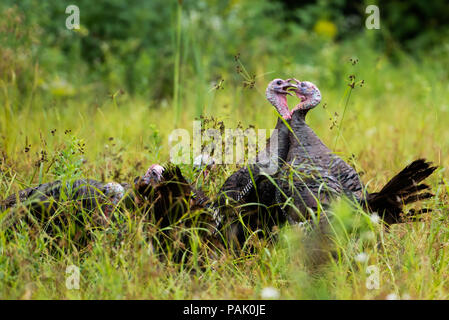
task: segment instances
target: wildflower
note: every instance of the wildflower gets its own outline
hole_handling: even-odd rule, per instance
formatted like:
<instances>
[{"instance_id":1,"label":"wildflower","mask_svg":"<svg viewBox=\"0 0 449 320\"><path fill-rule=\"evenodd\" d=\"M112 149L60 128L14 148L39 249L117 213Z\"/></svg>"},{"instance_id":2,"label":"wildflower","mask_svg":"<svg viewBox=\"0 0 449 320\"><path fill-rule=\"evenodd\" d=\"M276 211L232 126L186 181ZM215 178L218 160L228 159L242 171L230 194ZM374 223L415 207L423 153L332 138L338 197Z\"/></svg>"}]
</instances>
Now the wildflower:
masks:
<instances>
[{"instance_id":1,"label":"wildflower","mask_svg":"<svg viewBox=\"0 0 449 320\"><path fill-rule=\"evenodd\" d=\"M337 28L335 24L333 22L326 20L320 20L315 24L314 29L314 31L319 35L325 38L332 39L336 36L337 32Z\"/></svg>"},{"instance_id":2,"label":"wildflower","mask_svg":"<svg viewBox=\"0 0 449 320\"><path fill-rule=\"evenodd\" d=\"M278 299L280 295L278 290L272 287L264 287L261 293L261 298L264 299Z\"/></svg>"},{"instance_id":3,"label":"wildflower","mask_svg":"<svg viewBox=\"0 0 449 320\"><path fill-rule=\"evenodd\" d=\"M355 258L356 261L360 263L365 263L368 259L368 255L366 253L362 252L358 254Z\"/></svg>"},{"instance_id":4,"label":"wildflower","mask_svg":"<svg viewBox=\"0 0 449 320\"><path fill-rule=\"evenodd\" d=\"M380 218L378 214L377 213L373 213L370 217L371 222L374 224L378 224L380 222Z\"/></svg>"},{"instance_id":5,"label":"wildflower","mask_svg":"<svg viewBox=\"0 0 449 320\"><path fill-rule=\"evenodd\" d=\"M386 296L386 300L399 300L399 296L398 295L394 293L391 293Z\"/></svg>"}]
</instances>

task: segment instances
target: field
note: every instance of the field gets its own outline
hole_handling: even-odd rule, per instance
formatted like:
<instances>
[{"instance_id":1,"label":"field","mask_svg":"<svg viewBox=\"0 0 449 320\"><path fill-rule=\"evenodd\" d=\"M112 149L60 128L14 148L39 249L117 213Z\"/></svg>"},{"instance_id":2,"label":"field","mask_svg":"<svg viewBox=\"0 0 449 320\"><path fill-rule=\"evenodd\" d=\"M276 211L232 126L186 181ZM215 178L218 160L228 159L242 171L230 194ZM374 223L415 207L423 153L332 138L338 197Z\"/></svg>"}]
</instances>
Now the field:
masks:
<instances>
[{"instance_id":1,"label":"field","mask_svg":"<svg viewBox=\"0 0 449 320\"><path fill-rule=\"evenodd\" d=\"M368 32L338 42L323 40L301 33L284 41L284 50L254 49L266 45L263 39L250 45L225 48L219 53L222 64L211 62L212 45L196 43L193 35L202 36L184 25L172 23L182 29L182 36L170 61L175 61L160 84L157 76L133 93L126 86L126 77L109 73L103 78L89 78L90 69L75 56L70 70L58 71L59 66L69 68L70 62L60 62L64 54L51 48L36 56L30 48L42 46L26 24L14 24L14 19L26 19L14 9L0 27L2 31L19 32L27 39L14 41L3 33L0 91L0 200L25 187L62 178L86 177L103 181L130 182L154 163L167 163L170 153L168 138L174 128L192 129L192 122L201 115L224 121L226 128L247 127L270 129L275 126L277 114L264 97L265 87L271 79L293 77L314 82L321 90L324 101L308 115L308 123L328 146L355 166L370 191L379 190L391 177L414 159L425 158L438 166L438 170L428 179L435 197L420 204L434 210L422 221L397 225L387 232L363 213L353 210L342 201L335 205L335 241L338 257L316 270L307 266L300 231L287 226L281 227L276 242L255 241L253 253L222 253L215 259L203 256L201 267L192 259L179 264L161 259L152 253L147 236L148 231L136 212L122 212L120 225L112 225L109 230L97 230L89 246L80 250L69 247L55 251L49 249L49 243L59 241L46 235L44 231L24 226L11 237L4 223L0 228L0 299L265 299L266 288L272 287L281 299L449 299L449 219L449 177L446 169L449 165L449 100L447 58L449 48L446 41L439 49L414 56L399 50L393 58L372 44ZM236 169L235 164L217 167L202 187L212 198L227 177ZM68 290L66 284L68 265L79 266L81 279L79 290ZM375 266L379 276L379 287L370 288L370 274L368 266ZM181 165L183 172L190 181L196 181L197 175L190 165ZM195 255L202 255L201 240L197 239ZM304 49L306 53L314 57L297 56L295 52ZM307 47L308 40L318 41L313 50ZM349 75L355 75L356 86L350 87ZM248 70L248 76L236 70L237 65ZM161 95L149 95L159 86ZM226 41L217 37L217 48ZM113 71L114 61L105 61ZM122 235L118 244L115 237L119 231ZM290 107L297 102L289 98ZM0 212L0 220L7 214Z\"/></svg>"}]
</instances>

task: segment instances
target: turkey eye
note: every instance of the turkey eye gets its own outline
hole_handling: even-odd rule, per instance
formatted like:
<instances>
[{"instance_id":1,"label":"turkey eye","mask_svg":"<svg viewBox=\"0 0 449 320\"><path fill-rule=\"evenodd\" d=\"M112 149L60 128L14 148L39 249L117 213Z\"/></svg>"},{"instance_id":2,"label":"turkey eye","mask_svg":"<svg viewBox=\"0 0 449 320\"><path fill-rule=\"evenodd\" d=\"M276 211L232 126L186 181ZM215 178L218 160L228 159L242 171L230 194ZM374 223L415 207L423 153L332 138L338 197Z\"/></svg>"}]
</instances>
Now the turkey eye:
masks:
<instances>
[{"instance_id":1,"label":"turkey eye","mask_svg":"<svg viewBox=\"0 0 449 320\"><path fill-rule=\"evenodd\" d=\"M302 88L306 87L305 83L301 83L301 87L304 87Z\"/></svg>"},{"instance_id":2,"label":"turkey eye","mask_svg":"<svg viewBox=\"0 0 449 320\"><path fill-rule=\"evenodd\" d=\"M280 80L276 82L277 85L281 85L282 83L282 81Z\"/></svg>"}]
</instances>

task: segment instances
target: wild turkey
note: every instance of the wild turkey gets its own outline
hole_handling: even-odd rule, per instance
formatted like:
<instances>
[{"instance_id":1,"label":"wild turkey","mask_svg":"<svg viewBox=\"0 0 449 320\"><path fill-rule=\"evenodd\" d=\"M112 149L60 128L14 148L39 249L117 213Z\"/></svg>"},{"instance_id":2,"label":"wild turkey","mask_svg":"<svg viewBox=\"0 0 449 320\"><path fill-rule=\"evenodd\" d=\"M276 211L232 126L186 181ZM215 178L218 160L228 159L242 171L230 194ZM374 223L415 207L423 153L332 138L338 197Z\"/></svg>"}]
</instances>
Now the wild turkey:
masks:
<instances>
[{"instance_id":1,"label":"wild turkey","mask_svg":"<svg viewBox=\"0 0 449 320\"><path fill-rule=\"evenodd\" d=\"M146 205L151 211L153 222L163 229L179 221L182 216L189 210L192 211L204 208L210 199L201 190L196 189L185 179L179 167L169 164L164 167L155 163L149 168L147 172L143 177L135 179L134 184L138 200L140 206Z\"/></svg>"},{"instance_id":2,"label":"wild turkey","mask_svg":"<svg viewBox=\"0 0 449 320\"><path fill-rule=\"evenodd\" d=\"M4 211L8 209L12 212L14 208L20 205L27 208L33 213L35 218L39 221L50 217L57 211L61 201L71 201L76 206L78 210L84 210L89 211L98 208L102 208L103 217L99 216L103 224L109 219L114 208L130 189L130 185L126 184L120 184L115 182L105 183L90 179L79 179L71 182L63 182L59 180L47 183L41 184L35 187L28 188L11 195L2 201L0 208Z\"/></svg>"},{"instance_id":3,"label":"wild turkey","mask_svg":"<svg viewBox=\"0 0 449 320\"><path fill-rule=\"evenodd\" d=\"M209 198L200 190L193 187L184 177L179 167L169 164L164 167L157 165L151 166L145 176L135 180L136 193L140 197L139 207L145 214L147 221L155 232L149 240L162 257L168 257L172 261L180 263L183 259L191 259L195 256L190 254L192 241L201 241L202 245L196 247L206 251L209 243L215 248L222 247L221 239L214 237L216 223L211 213L207 209L210 205ZM201 260L194 263L201 264Z\"/></svg>"},{"instance_id":4,"label":"wild turkey","mask_svg":"<svg viewBox=\"0 0 449 320\"><path fill-rule=\"evenodd\" d=\"M230 229L226 232L229 237L236 238L238 243L242 244L245 238L242 225L238 218L242 216L244 224L254 230L263 226L269 230L274 225L279 223L277 215L268 213L267 208L275 204L273 195L275 190L270 180L266 178L266 175L275 175L280 165L286 159L289 148L289 143L288 136L289 130L285 124L289 122L291 118L291 114L287 104L286 95L290 94L287 90L292 87L291 83L282 79L274 79L268 85L266 91L266 98L276 109L281 116L278 118L274 133L267 142L265 150L257 155L254 163L237 171L228 178L220 189L217 202L215 204L215 220L218 224ZM243 203L250 203L254 204L259 203L259 205L237 209L236 206ZM282 214L279 218L283 219ZM226 218L225 222L221 221Z\"/></svg>"},{"instance_id":5,"label":"wild turkey","mask_svg":"<svg viewBox=\"0 0 449 320\"><path fill-rule=\"evenodd\" d=\"M47 183L20 191L16 194L11 195L2 202L0 207L2 211L8 210L9 218L7 222L12 227L22 220L33 225L36 221L51 235L57 234L59 229L64 229L67 225L69 220L74 221L77 228L86 236L77 244L84 245L89 238L89 230L85 229L89 225L94 228L108 226L113 219L112 213L119 203L123 203L126 208L133 210L137 209L148 217L145 219L162 229L177 222L185 212L204 207L209 199L199 190L194 190L182 175L179 168L171 165L163 166L156 164L150 167L144 175L135 179L132 185L124 183L120 184L115 182L105 183L89 179L81 179L65 183L57 181ZM22 206L29 210L30 214L20 215ZM88 213L83 215L81 211ZM206 221L209 217L203 217ZM60 207L64 203L65 207Z\"/></svg>"},{"instance_id":6,"label":"wild turkey","mask_svg":"<svg viewBox=\"0 0 449 320\"><path fill-rule=\"evenodd\" d=\"M319 204L326 206L331 200L344 194L356 200L371 212L377 212L387 224L398 223L402 221L403 205L433 196L428 192L420 192L429 189L429 186L420 183L437 169L423 159L416 160L391 179L378 193L366 193L356 171L327 148L305 121L308 112L321 102L321 94L317 87L309 82L300 82L296 80L297 84L294 90L302 101L293 109L291 124L292 131L289 135L290 147L286 162L287 162L277 179L279 187L276 191L277 201L284 202L288 199L293 199L294 206L290 206L286 213L289 222L297 222L307 220L309 216L309 208L317 211Z\"/></svg>"}]
</instances>

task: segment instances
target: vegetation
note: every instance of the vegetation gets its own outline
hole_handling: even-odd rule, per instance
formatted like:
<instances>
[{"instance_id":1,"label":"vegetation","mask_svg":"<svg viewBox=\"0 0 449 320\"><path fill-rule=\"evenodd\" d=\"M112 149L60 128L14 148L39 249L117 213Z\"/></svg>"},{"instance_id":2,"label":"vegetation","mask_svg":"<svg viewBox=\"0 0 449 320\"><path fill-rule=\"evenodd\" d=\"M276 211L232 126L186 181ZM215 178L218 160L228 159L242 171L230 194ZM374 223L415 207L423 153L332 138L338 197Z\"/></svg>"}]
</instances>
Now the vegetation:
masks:
<instances>
[{"instance_id":1,"label":"vegetation","mask_svg":"<svg viewBox=\"0 0 449 320\"><path fill-rule=\"evenodd\" d=\"M438 24L439 44L435 44L435 33L424 30L418 38L428 40L408 42L391 30L392 17L380 30L365 30L362 22L356 32L343 32L339 24L344 18L345 1L338 7L326 10L326 1L289 11L287 6L275 1L172 1L169 6L163 1L79 1L81 25L80 30L66 30L65 25L67 1L41 1L25 0L16 5L10 0L0 6L0 200L20 189L48 181L83 177L106 181L130 182L153 164L169 161L168 137L174 128L192 129L192 121L201 116L222 121L227 128L254 126L269 129L274 128L277 114L264 98L266 84L275 77L308 80L318 84L324 101L310 113L308 122L326 144L355 166L370 190L377 190L392 176L414 159L424 157L438 165L440 169L428 180L436 197L422 204L434 210L422 222L397 225L387 233L365 213L353 209L343 200L333 206L337 258L317 270L308 267L302 232L286 226L276 230L277 241L272 242L252 237L254 252L207 255L201 237L190 236L194 256L179 263L158 257L151 239L155 231L143 221L141 213L122 210L116 223L105 230L93 230L93 241L82 250L68 243L59 247L62 234L50 236L42 229L24 224L13 234L3 222L0 228L0 299L260 299L264 288L274 287L284 299L381 299L386 298L449 299L449 226L447 216L449 201L449 176L445 170L449 165L449 132L446 127L449 114L449 70L444 67L449 52L447 26ZM214 170L202 187L212 197L237 166L227 165ZM66 268L69 264L79 266L81 274L80 290L66 289ZM370 264L379 268L380 289L367 289L367 268ZM191 165L182 165L183 173L193 182L199 177ZM314 19L306 22L304 12ZM8 213L0 212L2 223ZM364 8L358 14L363 22Z\"/></svg>"}]
</instances>

